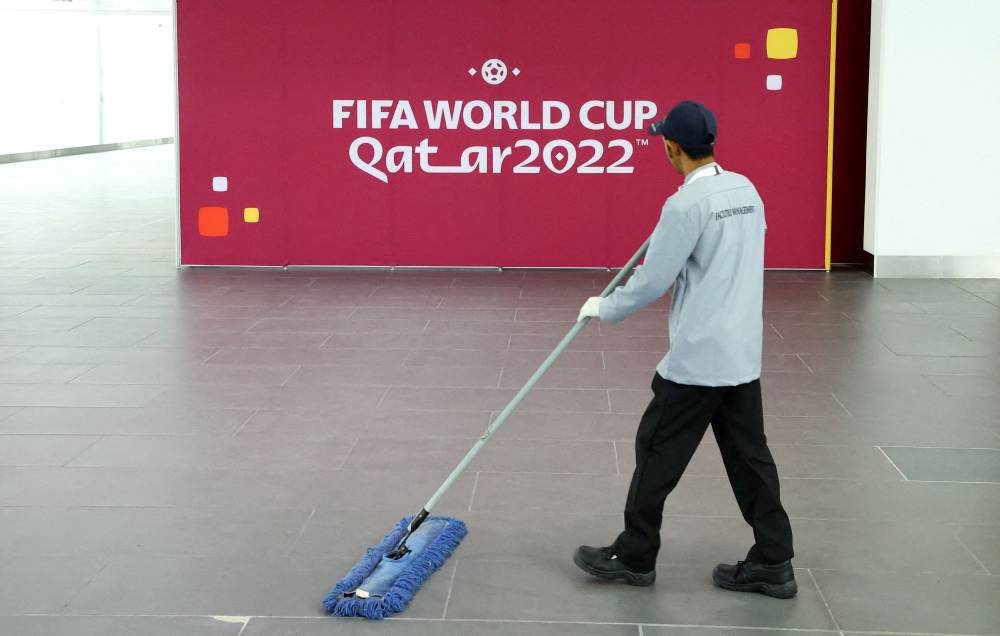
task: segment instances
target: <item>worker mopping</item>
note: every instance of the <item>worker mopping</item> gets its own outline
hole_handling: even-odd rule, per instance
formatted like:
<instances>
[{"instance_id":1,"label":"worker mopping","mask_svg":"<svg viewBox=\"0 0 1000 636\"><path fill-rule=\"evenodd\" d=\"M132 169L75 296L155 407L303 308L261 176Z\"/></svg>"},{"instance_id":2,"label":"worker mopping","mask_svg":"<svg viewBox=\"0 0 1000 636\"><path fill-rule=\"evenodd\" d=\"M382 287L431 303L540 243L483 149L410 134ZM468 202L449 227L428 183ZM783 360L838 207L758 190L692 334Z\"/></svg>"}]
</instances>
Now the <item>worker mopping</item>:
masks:
<instances>
[{"instance_id":1,"label":"worker mopping","mask_svg":"<svg viewBox=\"0 0 1000 636\"><path fill-rule=\"evenodd\" d=\"M778 474L764 435L760 383L763 323L762 310L765 219L763 202L747 177L723 170L713 159L717 128L714 115L702 104L685 100L673 108L665 119L650 126L651 135L662 135L669 161L686 179L678 192L666 200L656 229L602 293L585 301L576 323L417 514L403 519L328 593L323 606L334 615L382 619L405 608L421 584L441 566L468 532L459 519L429 515L437 503L592 317L616 323L657 300L674 287L669 323L670 351L659 364L653 381L654 397L641 419L636 438L636 466L625 507L625 530L607 547L579 546L573 561L590 575L634 585L653 584L664 505L711 423L742 516L754 528L755 542L744 561L715 567L712 580L721 588L791 599L798 592L790 560L793 555L791 525L780 502ZM617 286L645 255L645 261L624 287Z\"/></svg>"}]
</instances>

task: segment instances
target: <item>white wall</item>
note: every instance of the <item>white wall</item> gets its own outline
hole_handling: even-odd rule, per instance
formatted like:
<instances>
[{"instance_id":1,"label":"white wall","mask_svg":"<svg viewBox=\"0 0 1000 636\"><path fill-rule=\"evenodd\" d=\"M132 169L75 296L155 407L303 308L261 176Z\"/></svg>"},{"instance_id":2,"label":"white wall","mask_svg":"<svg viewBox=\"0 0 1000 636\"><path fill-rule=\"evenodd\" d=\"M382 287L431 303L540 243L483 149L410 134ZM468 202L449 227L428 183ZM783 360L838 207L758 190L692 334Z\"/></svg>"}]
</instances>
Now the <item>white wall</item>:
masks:
<instances>
[{"instance_id":1,"label":"white wall","mask_svg":"<svg viewBox=\"0 0 1000 636\"><path fill-rule=\"evenodd\" d=\"M0 0L0 155L159 138L174 137L173 21L170 0L134 0L128 3L97 0L77 0L71 3L48 0Z\"/></svg>"},{"instance_id":2,"label":"white wall","mask_svg":"<svg viewBox=\"0 0 1000 636\"><path fill-rule=\"evenodd\" d=\"M968 277L1000 277L1000 198L997 193L1000 176L1000 68L1000 0L873 0L864 249L875 256L875 276Z\"/></svg>"}]
</instances>

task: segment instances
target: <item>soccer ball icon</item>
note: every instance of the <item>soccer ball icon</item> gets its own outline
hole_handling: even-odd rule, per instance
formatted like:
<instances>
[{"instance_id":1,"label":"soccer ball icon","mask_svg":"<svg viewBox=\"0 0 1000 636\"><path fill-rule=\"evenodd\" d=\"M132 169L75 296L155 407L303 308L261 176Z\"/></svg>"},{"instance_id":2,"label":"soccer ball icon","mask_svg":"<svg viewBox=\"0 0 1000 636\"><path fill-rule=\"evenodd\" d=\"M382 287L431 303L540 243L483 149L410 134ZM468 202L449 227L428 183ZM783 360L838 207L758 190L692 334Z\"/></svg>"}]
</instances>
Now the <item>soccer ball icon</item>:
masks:
<instances>
[{"instance_id":1,"label":"soccer ball icon","mask_svg":"<svg viewBox=\"0 0 1000 636\"><path fill-rule=\"evenodd\" d=\"M483 80L490 85L499 85L507 78L508 72L506 64L500 59L493 58L486 61L482 66L481 73Z\"/></svg>"}]
</instances>

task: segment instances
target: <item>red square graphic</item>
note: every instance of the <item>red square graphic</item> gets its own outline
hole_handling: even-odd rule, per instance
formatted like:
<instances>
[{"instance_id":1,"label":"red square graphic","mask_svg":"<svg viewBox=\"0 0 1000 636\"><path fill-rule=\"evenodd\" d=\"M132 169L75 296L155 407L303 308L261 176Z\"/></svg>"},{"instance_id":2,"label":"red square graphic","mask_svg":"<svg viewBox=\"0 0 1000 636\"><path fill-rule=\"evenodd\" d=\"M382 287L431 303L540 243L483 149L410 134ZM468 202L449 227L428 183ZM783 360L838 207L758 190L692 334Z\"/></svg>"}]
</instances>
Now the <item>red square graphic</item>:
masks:
<instances>
[{"instance_id":1,"label":"red square graphic","mask_svg":"<svg viewBox=\"0 0 1000 636\"><path fill-rule=\"evenodd\" d=\"M206 237L224 237L228 235L229 224L228 219L228 209L224 207L213 206L199 207L198 218L199 235Z\"/></svg>"}]
</instances>

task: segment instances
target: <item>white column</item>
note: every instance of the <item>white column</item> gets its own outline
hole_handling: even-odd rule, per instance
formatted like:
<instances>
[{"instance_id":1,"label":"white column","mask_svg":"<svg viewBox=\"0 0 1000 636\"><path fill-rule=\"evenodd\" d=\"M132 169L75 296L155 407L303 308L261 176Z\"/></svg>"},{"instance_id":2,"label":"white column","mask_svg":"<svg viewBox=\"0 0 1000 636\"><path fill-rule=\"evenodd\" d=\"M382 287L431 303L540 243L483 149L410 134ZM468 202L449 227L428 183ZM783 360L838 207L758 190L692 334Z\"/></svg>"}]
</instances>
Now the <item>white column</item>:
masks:
<instances>
[{"instance_id":1,"label":"white column","mask_svg":"<svg viewBox=\"0 0 1000 636\"><path fill-rule=\"evenodd\" d=\"M875 275L891 277L975 277L1000 278L1000 36L1000 3L996 0L873 0L864 249L875 256Z\"/></svg>"}]
</instances>

